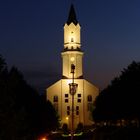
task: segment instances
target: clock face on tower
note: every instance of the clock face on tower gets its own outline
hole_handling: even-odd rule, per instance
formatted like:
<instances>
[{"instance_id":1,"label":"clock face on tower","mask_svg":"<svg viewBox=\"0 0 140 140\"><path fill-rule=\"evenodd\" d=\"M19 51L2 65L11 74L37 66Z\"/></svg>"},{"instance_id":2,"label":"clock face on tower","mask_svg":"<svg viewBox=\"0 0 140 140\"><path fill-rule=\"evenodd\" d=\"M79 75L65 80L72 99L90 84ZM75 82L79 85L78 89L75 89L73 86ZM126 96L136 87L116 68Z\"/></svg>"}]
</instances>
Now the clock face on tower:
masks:
<instances>
[{"instance_id":1,"label":"clock face on tower","mask_svg":"<svg viewBox=\"0 0 140 140\"><path fill-rule=\"evenodd\" d=\"M74 62L75 58L73 57L71 57L70 60L72 62Z\"/></svg>"}]
</instances>

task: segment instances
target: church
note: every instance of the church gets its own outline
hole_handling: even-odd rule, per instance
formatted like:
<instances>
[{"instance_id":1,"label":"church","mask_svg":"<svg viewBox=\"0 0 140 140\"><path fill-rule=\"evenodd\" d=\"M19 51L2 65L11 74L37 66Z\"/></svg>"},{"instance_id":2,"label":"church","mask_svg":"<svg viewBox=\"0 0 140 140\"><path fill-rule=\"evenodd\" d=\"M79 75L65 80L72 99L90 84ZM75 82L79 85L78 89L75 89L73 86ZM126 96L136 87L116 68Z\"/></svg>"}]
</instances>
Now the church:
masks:
<instances>
[{"instance_id":1,"label":"church","mask_svg":"<svg viewBox=\"0 0 140 140\"><path fill-rule=\"evenodd\" d=\"M91 111L96 97L99 93L99 89L96 86L84 79L83 70L83 57L84 53L81 48L81 28L76 16L75 10L73 5L72 3L69 13L68 18L65 24L64 25L64 47L62 53L61 51L62 63L62 78L58 81L46 89L47 100L49 100L54 106L54 107L58 113L60 120L61 126L63 126L63 124L67 124L69 129L73 128L76 129L78 124L81 123L85 126L90 126L94 123L92 119Z\"/></svg>"}]
</instances>

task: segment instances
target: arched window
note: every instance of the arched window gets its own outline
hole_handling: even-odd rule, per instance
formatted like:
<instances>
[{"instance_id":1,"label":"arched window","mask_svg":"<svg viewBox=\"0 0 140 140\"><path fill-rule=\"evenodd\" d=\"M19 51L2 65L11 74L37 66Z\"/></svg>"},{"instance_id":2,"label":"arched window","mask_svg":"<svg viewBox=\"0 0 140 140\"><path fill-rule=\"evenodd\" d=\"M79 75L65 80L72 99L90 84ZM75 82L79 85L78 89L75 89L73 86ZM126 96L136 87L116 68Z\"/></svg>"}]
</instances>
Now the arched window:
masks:
<instances>
[{"instance_id":1,"label":"arched window","mask_svg":"<svg viewBox=\"0 0 140 140\"><path fill-rule=\"evenodd\" d=\"M58 96L56 94L53 98L53 102L58 102Z\"/></svg>"},{"instance_id":2,"label":"arched window","mask_svg":"<svg viewBox=\"0 0 140 140\"><path fill-rule=\"evenodd\" d=\"M76 115L79 115L79 106L76 106Z\"/></svg>"},{"instance_id":3,"label":"arched window","mask_svg":"<svg viewBox=\"0 0 140 140\"><path fill-rule=\"evenodd\" d=\"M71 38L71 42L74 42L74 38Z\"/></svg>"},{"instance_id":4,"label":"arched window","mask_svg":"<svg viewBox=\"0 0 140 140\"><path fill-rule=\"evenodd\" d=\"M92 102L92 97L93 96L89 95L87 97L88 102Z\"/></svg>"},{"instance_id":5,"label":"arched window","mask_svg":"<svg viewBox=\"0 0 140 140\"><path fill-rule=\"evenodd\" d=\"M70 106L67 106L67 115L70 115Z\"/></svg>"},{"instance_id":6,"label":"arched window","mask_svg":"<svg viewBox=\"0 0 140 140\"><path fill-rule=\"evenodd\" d=\"M93 96L89 95L87 97L88 104L87 102L87 110L90 111L92 110L92 97Z\"/></svg>"}]
</instances>

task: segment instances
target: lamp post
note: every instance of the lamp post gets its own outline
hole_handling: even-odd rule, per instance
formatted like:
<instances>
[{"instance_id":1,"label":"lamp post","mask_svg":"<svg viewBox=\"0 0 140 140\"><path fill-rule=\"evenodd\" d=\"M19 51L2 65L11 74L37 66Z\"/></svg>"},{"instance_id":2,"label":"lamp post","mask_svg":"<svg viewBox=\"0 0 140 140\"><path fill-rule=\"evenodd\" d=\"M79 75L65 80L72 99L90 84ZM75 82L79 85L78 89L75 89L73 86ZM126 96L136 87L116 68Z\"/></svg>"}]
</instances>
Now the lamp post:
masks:
<instances>
[{"instance_id":1,"label":"lamp post","mask_svg":"<svg viewBox=\"0 0 140 140\"><path fill-rule=\"evenodd\" d=\"M72 115L71 119L72 117L71 130L71 140L73 140L74 134L74 95L75 95L78 84L74 83L74 75L75 71L74 73L75 67L75 65L73 64L71 64L71 68L72 78L72 83L69 84L70 92L70 93L72 96Z\"/></svg>"}]
</instances>

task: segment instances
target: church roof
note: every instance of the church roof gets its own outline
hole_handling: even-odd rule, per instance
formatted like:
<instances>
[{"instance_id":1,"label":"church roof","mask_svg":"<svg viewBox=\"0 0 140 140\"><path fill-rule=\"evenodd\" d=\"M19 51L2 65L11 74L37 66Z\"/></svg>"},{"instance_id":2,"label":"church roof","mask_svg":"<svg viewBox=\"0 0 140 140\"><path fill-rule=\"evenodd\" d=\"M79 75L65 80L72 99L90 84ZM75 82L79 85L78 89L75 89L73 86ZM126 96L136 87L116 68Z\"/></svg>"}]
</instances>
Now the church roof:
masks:
<instances>
[{"instance_id":1,"label":"church roof","mask_svg":"<svg viewBox=\"0 0 140 140\"><path fill-rule=\"evenodd\" d=\"M78 22L78 20L77 22L75 10L73 4L72 4L70 8L69 14L67 22L68 25L73 22L76 26Z\"/></svg>"}]
</instances>

